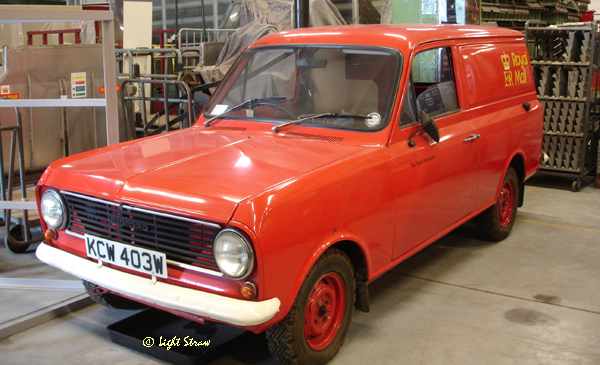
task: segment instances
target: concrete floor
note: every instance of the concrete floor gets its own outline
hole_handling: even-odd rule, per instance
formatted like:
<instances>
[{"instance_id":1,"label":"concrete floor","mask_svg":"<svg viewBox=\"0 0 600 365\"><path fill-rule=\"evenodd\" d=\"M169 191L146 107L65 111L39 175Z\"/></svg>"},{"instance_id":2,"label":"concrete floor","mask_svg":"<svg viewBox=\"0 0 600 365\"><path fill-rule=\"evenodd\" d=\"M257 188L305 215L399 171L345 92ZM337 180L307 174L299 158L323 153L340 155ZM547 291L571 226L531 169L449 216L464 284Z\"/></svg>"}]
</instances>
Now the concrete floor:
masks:
<instances>
[{"instance_id":1,"label":"concrete floor","mask_svg":"<svg viewBox=\"0 0 600 365\"><path fill-rule=\"evenodd\" d=\"M478 241L471 226L467 224L403 263L370 285L371 310L368 314L356 311L346 343L331 364L510 364L600 364L600 189L591 183L575 194L569 190L570 184L549 187L538 180L526 187L525 205L519 210L518 219L510 236L500 244ZM5 364L80 364L158 364L162 362L111 342L106 326L127 317L135 312L113 310L93 305L36 327L0 340L0 363ZM274 364L263 336L254 336L248 343L217 359L211 364ZM65 278L61 273L37 263L33 255L15 256L0 247L0 278L19 273L25 275L30 271L16 268L22 264L37 275L42 271L54 278ZM18 299L18 290L0 289L0 314L19 313L28 301L45 303L47 296L57 294L39 291L27 293L27 301Z\"/></svg>"}]
</instances>

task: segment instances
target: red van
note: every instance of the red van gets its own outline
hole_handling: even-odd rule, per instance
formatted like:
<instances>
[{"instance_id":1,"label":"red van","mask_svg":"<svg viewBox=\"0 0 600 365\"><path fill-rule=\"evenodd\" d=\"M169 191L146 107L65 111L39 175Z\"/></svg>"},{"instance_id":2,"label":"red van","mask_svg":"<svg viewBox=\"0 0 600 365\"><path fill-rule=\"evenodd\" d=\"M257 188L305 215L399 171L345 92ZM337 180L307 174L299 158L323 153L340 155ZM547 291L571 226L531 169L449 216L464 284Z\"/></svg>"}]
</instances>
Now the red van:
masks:
<instances>
[{"instance_id":1,"label":"red van","mask_svg":"<svg viewBox=\"0 0 600 365\"><path fill-rule=\"evenodd\" d=\"M323 364L335 356L345 339L354 309L369 310L368 284L410 256L474 217L483 238L498 241L508 236L523 200L523 183L538 170L541 156L543 112L536 95L532 72L522 33L505 29L458 25L378 25L297 29L270 35L255 43L241 55L204 108L203 114L191 128L102 148L57 161L47 168L36 189L46 240L36 251L40 260L81 278L97 302L122 308L129 299L198 321L218 321L267 335L274 358L284 363Z\"/></svg>"}]
</instances>

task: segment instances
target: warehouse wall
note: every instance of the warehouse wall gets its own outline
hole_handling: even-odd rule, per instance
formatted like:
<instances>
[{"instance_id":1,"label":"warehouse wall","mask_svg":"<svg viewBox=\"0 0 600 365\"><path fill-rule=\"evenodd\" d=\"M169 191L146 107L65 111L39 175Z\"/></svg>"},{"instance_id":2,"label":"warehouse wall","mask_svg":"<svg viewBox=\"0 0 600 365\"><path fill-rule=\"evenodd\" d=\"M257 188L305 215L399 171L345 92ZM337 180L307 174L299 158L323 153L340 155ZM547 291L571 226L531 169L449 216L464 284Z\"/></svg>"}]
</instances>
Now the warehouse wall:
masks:
<instances>
[{"instance_id":1,"label":"warehouse wall","mask_svg":"<svg viewBox=\"0 0 600 365\"><path fill-rule=\"evenodd\" d=\"M595 10L596 12L594 15L594 19L596 20L600 20L600 0L591 0L591 2L588 7L589 10Z\"/></svg>"}]
</instances>

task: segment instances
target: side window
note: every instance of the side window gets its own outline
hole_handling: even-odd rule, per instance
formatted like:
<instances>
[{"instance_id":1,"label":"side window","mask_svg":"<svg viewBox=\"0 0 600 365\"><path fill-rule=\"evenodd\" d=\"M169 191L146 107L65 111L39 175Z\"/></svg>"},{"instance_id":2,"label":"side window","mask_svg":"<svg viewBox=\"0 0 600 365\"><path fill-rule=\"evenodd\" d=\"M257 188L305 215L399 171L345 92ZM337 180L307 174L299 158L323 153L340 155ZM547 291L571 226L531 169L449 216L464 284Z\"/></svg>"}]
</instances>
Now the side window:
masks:
<instances>
[{"instance_id":1,"label":"side window","mask_svg":"<svg viewBox=\"0 0 600 365\"><path fill-rule=\"evenodd\" d=\"M419 121L418 116L422 110L431 117L458 111L460 107L457 97L453 65L450 48L442 47L421 52L413 59L411 72L405 96L405 99L400 119L400 126L408 125Z\"/></svg>"}]
</instances>

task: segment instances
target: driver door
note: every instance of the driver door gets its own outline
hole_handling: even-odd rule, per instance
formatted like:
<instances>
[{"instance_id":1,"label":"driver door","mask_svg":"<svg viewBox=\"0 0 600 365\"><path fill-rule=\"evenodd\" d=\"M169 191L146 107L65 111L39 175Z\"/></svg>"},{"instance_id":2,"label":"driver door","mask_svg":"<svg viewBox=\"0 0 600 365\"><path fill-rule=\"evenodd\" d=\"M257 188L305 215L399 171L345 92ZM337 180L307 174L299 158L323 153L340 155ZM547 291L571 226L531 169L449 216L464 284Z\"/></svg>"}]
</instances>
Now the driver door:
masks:
<instances>
[{"instance_id":1,"label":"driver door","mask_svg":"<svg viewBox=\"0 0 600 365\"><path fill-rule=\"evenodd\" d=\"M463 118L460 106L460 88L456 80L452 54L452 47L427 48L420 52L412 59L411 75L405 95L404 102L395 141L390 147L395 166L394 176L396 189L396 230L393 255L395 259L416 249L426 241L473 211L476 205L475 201L478 179L479 155L476 144L470 139L477 134L470 121ZM420 128L418 117L421 110L425 111L435 122L439 129L440 143L435 143L423 130L411 138L417 144L409 147L408 138Z\"/></svg>"}]
</instances>

